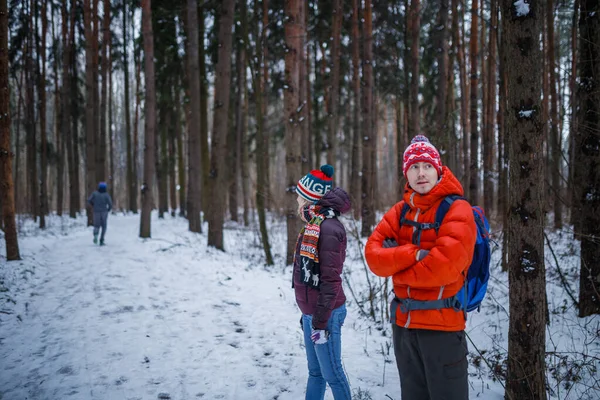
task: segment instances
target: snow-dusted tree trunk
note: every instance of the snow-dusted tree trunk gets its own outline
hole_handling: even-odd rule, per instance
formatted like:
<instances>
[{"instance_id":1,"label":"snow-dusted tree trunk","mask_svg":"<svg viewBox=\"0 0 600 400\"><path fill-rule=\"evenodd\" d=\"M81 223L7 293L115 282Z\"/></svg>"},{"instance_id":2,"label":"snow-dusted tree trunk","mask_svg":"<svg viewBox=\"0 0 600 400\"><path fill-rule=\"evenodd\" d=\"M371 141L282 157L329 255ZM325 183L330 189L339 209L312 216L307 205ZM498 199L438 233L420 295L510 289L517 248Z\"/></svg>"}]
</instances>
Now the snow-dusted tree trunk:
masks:
<instances>
[{"instance_id":1,"label":"snow-dusted tree trunk","mask_svg":"<svg viewBox=\"0 0 600 400\"><path fill-rule=\"evenodd\" d=\"M540 119L541 99L541 80L539 74L539 64L542 54L539 41L541 22L541 4L535 0L529 3L502 0L503 54L507 83L506 133L509 139L509 211L507 233L509 237L509 290L510 310L507 377L506 382L506 394L508 399L546 399L545 374L545 335L546 321L543 200L544 192L543 131Z\"/></svg>"}]
</instances>

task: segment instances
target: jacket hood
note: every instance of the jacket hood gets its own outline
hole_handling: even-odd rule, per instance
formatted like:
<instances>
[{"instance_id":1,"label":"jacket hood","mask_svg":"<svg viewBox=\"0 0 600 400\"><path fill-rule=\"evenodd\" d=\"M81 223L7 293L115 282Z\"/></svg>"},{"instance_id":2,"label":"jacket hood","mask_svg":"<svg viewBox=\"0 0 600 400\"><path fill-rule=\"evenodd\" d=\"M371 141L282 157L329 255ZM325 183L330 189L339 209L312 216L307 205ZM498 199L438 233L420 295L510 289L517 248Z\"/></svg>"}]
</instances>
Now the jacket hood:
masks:
<instances>
[{"instance_id":1,"label":"jacket hood","mask_svg":"<svg viewBox=\"0 0 600 400\"><path fill-rule=\"evenodd\" d=\"M339 187L335 187L330 191L325 194L321 199L316 202L317 205L324 207L331 208L341 214L348 212L351 208L351 201L349 196L346 191L345 191Z\"/></svg>"},{"instance_id":2,"label":"jacket hood","mask_svg":"<svg viewBox=\"0 0 600 400\"><path fill-rule=\"evenodd\" d=\"M449 195L455 195L464 196L464 191L461 184L448 167L444 166L443 165L441 178L435 186L426 194L423 195L416 192L407 182L405 186L403 200L413 208L418 208L424 211L430 208L440 200Z\"/></svg>"}]
</instances>

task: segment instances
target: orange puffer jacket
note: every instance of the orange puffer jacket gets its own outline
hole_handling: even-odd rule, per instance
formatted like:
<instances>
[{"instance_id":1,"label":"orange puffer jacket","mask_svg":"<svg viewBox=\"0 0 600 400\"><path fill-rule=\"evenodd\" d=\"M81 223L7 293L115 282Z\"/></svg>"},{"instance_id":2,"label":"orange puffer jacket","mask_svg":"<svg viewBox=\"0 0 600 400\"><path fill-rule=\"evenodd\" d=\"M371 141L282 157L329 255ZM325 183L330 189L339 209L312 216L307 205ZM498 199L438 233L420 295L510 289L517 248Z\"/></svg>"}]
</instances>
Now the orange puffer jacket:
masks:
<instances>
[{"instance_id":1,"label":"orange puffer jacket","mask_svg":"<svg viewBox=\"0 0 600 400\"><path fill-rule=\"evenodd\" d=\"M462 287L467 270L471 263L476 239L476 226L470 204L465 201L456 200L449 209L437 234L434 229L423 230L420 247L412 243L413 227L407 224L400 226L399 221L404 202L410 205L410 209L406 214L405 219L425 223L434 223L437 208L447 195L464 195L463 187L447 167L443 167L442 178L430 192L424 195L417 193L407 183L402 201L394 205L384 216L368 240L365 249L366 260L372 272L381 277L392 277L395 293L398 298L410 298L418 300L433 300L454 296ZM448 308L437 310L414 310L403 314L398 306L396 313L396 324L402 327L447 331L459 331L465 329L465 318L463 312ZM394 238L399 245L392 248L383 248L383 241L387 238ZM415 260L418 249L430 250L428 254L420 261Z\"/></svg>"}]
</instances>

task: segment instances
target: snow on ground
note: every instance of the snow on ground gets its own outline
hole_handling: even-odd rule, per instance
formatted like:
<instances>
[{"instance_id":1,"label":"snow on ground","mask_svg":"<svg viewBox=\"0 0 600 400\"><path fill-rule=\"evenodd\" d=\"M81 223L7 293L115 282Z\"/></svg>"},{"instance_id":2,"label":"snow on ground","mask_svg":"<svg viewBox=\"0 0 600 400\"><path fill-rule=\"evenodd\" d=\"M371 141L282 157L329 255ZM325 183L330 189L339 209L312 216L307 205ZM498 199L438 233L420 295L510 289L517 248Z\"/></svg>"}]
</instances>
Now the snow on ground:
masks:
<instances>
[{"instance_id":1,"label":"snow on ground","mask_svg":"<svg viewBox=\"0 0 600 400\"><path fill-rule=\"evenodd\" d=\"M22 223L19 242L23 261L8 263L0 257L0 400L45 399L119 400L152 399L303 399L307 375L302 336L298 321L300 316L291 287L291 267L284 267L285 225L276 219L269 221L276 266L264 267L258 232L253 229L229 223L225 231L225 252L207 248L206 233L199 235L188 233L186 219L168 217L161 221L153 214L151 239L139 239L139 215L110 215L106 248L92 245L91 227L86 229L84 219L50 218L48 230L40 232L27 222ZM366 273L357 241L350 238L345 283L349 312L343 332L343 359L355 399L400 399L399 381L391 345L389 324L376 323L360 314L359 308L366 309L363 296L368 284L384 284L382 280ZM471 313L468 323L469 335L480 351L503 355L507 345L507 290L505 273L493 283L482 313ZM471 398L503 400L503 388L484 364L470 343ZM581 349L572 336L566 343ZM4 241L0 236L0 254L5 254ZM352 223L345 221L351 238ZM564 396L562 391L556 398L581 398ZM333 399L329 390L325 399Z\"/></svg>"}]
</instances>

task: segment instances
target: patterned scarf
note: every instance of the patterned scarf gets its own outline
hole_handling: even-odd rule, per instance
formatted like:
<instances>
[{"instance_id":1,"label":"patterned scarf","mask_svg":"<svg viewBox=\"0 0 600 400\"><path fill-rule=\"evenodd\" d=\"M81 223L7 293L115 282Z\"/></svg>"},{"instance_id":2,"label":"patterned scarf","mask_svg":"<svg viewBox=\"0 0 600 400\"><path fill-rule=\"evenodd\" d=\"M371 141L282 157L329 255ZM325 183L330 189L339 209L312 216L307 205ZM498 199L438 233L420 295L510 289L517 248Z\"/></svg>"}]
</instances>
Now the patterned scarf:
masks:
<instances>
[{"instance_id":1,"label":"patterned scarf","mask_svg":"<svg viewBox=\"0 0 600 400\"><path fill-rule=\"evenodd\" d=\"M299 234L298 241L300 241L300 245L301 279L303 283L314 288L318 288L320 283L320 268L318 250L318 243L320 235L320 227L323 221L328 218L333 218L338 215L332 208L326 208L316 205L305 206L302 212L304 220L309 221L301 230Z\"/></svg>"}]
</instances>

